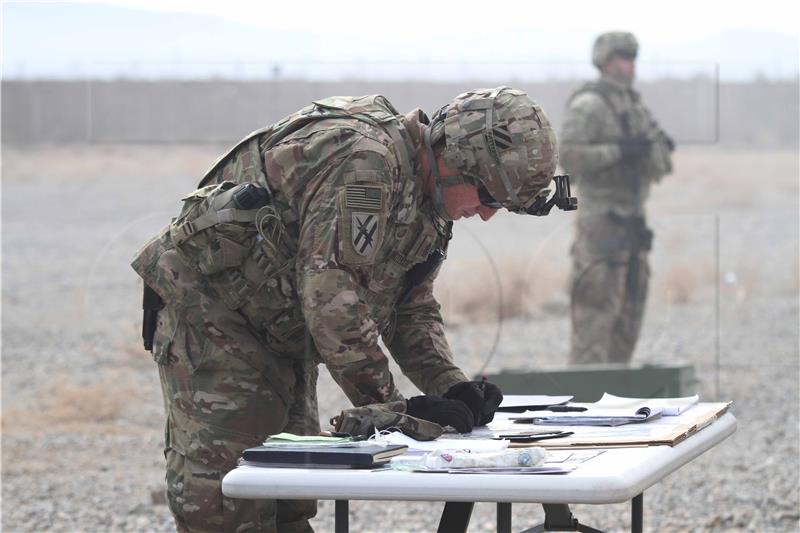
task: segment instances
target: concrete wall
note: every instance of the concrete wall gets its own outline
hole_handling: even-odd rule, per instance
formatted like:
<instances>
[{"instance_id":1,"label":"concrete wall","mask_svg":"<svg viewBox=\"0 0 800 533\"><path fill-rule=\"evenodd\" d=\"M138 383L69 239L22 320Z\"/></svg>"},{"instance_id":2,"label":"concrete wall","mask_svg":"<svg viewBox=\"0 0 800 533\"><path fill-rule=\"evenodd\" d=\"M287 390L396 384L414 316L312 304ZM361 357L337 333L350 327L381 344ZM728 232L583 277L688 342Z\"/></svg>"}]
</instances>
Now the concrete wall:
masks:
<instances>
[{"instance_id":1,"label":"concrete wall","mask_svg":"<svg viewBox=\"0 0 800 533\"><path fill-rule=\"evenodd\" d=\"M232 142L250 131L270 123L316 99L331 95L384 93L402 113L418 105L430 113L460 92L474 87L497 85L480 80L448 83L364 81L316 82L292 80L250 82L228 81L2 81L2 137L4 142L15 144L48 143L161 143ZM733 146L796 147L798 142L798 82L725 83L719 86L707 79L642 83L639 87L645 99L665 128L681 143L720 143ZM581 82L575 81L515 83L511 80L510 85L524 89L540 102L556 126L560 125L566 98Z\"/></svg>"}]
</instances>

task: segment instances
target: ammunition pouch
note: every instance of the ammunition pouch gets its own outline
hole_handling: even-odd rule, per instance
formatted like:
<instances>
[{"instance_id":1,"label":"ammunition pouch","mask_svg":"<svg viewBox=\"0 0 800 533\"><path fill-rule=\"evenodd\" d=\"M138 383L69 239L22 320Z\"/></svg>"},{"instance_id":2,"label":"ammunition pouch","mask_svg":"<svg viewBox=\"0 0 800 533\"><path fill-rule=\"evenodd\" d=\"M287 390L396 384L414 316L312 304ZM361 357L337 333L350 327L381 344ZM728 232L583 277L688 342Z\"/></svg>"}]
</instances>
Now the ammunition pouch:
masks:
<instances>
[{"instance_id":1,"label":"ammunition pouch","mask_svg":"<svg viewBox=\"0 0 800 533\"><path fill-rule=\"evenodd\" d=\"M652 231L642 223L640 227L635 228L635 234L633 247L636 252L647 252L651 250L654 235Z\"/></svg>"},{"instance_id":2,"label":"ammunition pouch","mask_svg":"<svg viewBox=\"0 0 800 533\"><path fill-rule=\"evenodd\" d=\"M620 254L636 254L650 251L652 247L653 233L647 226L644 217L626 217L613 212L602 215L591 216L579 221L581 238L586 244L587 249L595 256L614 256Z\"/></svg>"},{"instance_id":3,"label":"ammunition pouch","mask_svg":"<svg viewBox=\"0 0 800 533\"><path fill-rule=\"evenodd\" d=\"M259 203L244 205L236 201L236 197L249 189L257 188L264 189L251 183L235 184L227 180L217 185L211 185L199 189L183 199L184 205L182 211L170 226L170 238L177 251L186 263L205 275L212 275L229 268L241 265L253 245L257 231L254 223L260 210L268 204L268 194L258 196L264 200Z\"/></svg>"},{"instance_id":4,"label":"ammunition pouch","mask_svg":"<svg viewBox=\"0 0 800 533\"><path fill-rule=\"evenodd\" d=\"M164 307L164 303L160 296L146 283L144 283L143 298L143 309L142 332L144 350L152 352L153 348L153 342L155 333L157 326L157 316L159 311Z\"/></svg>"},{"instance_id":5,"label":"ammunition pouch","mask_svg":"<svg viewBox=\"0 0 800 533\"><path fill-rule=\"evenodd\" d=\"M642 252L647 252L651 250L653 237L653 232L646 225L644 217L624 217L613 215L624 227L625 235L626 233L627 248L633 255Z\"/></svg>"},{"instance_id":6,"label":"ammunition pouch","mask_svg":"<svg viewBox=\"0 0 800 533\"><path fill-rule=\"evenodd\" d=\"M655 134L655 141L651 153L647 173L653 181L658 182L663 176L672 172L673 168L671 156L675 146L673 141L666 133L659 129Z\"/></svg>"},{"instance_id":7,"label":"ammunition pouch","mask_svg":"<svg viewBox=\"0 0 800 533\"><path fill-rule=\"evenodd\" d=\"M305 327L296 292L293 267L297 248L296 240L287 229L267 190L260 185L250 182L236 185L228 180L221 183L200 188L185 198L182 212L170 225L169 238L180 258L190 268L207 277L209 286L229 309L240 311L257 330L268 335L270 343L279 351L287 353L303 353L305 346Z\"/></svg>"}]
</instances>

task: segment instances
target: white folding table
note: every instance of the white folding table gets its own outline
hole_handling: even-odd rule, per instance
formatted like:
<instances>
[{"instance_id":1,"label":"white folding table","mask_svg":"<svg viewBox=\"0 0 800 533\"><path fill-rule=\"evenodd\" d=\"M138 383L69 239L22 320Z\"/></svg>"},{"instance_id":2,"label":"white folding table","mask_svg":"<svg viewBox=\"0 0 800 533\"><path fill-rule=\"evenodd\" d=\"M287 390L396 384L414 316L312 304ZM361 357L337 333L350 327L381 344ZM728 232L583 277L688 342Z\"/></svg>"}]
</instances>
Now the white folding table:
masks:
<instances>
[{"instance_id":1,"label":"white folding table","mask_svg":"<svg viewBox=\"0 0 800 533\"><path fill-rule=\"evenodd\" d=\"M608 504L632 501L632 531L641 533L643 516L643 491L722 441L736 430L736 420L731 413L727 413L714 422L675 446L649 446L622 448L612 448L580 465L574 472L558 475L543 475L455 474L393 471L281 468L241 466L228 473L223 480L222 489L226 497L247 499L336 499L336 532L348 531L348 500L383 500L446 501L438 531L466 531L474 502L497 502L497 532L511 533L511 503L542 503L545 511L545 523L527 531L599 531L578 522L569 509L569 504Z\"/></svg>"}]
</instances>

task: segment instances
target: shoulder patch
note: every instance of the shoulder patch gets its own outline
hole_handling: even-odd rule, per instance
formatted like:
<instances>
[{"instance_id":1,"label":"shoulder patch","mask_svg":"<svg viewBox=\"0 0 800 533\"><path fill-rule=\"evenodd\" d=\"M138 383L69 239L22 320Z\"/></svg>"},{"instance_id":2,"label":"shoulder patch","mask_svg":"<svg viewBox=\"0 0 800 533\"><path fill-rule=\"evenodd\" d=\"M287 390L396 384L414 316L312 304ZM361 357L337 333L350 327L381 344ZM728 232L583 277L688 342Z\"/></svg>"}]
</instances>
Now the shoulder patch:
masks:
<instances>
[{"instance_id":1,"label":"shoulder patch","mask_svg":"<svg viewBox=\"0 0 800 533\"><path fill-rule=\"evenodd\" d=\"M382 243L388 216L386 207L387 203L388 185L360 185L350 184L341 188L337 197L338 209L339 261L345 265L357 265L372 264Z\"/></svg>"},{"instance_id":2,"label":"shoulder patch","mask_svg":"<svg viewBox=\"0 0 800 533\"><path fill-rule=\"evenodd\" d=\"M347 185L345 193L345 205L347 209L357 209L378 211L383 209L383 192L382 188L378 186L360 185Z\"/></svg>"},{"instance_id":3,"label":"shoulder patch","mask_svg":"<svg viewBox=\"0 0 800 533\"><path fill-rule=\"evenodd\" d=\"M379 227L379 215L375 213L366 213L353 211L351 214L352 219L351 224L351 243L354 251L361 256L370 256L376 246L376 234Z\"/></svg>"}]
</instances>

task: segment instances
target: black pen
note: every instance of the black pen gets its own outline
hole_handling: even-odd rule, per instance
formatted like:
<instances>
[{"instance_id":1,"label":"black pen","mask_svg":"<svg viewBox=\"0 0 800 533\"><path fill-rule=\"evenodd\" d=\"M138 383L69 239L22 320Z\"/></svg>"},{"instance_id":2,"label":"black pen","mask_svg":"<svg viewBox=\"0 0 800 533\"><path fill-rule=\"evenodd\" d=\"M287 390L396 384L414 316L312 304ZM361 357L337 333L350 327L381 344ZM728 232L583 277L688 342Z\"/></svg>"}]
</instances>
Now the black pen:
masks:
<instances>
[{"instance_id":1,"label":"black pen","mask_svg":"<svg viewBox=\"0 0 800 533\"><path fill-rule=\"evenodd\" d=\"M583 412L588 409L585 407L576 406L558 405L551 405L544 410L548 410L552 412Z\"/></svg>"},{"instance_id":2,"label":"black pen","mask_svg":"<svg viewBox=\"0 0 800 533\"><path fill-rule=\"evenodd\" d=\"M491 438L496 439L506 439L515 442L534 442L540 440L551 439L570 436L574 434L572 431L554 431L548 432L528 433L512 434L501 434Z\"/></svg>"}]
</instances>

